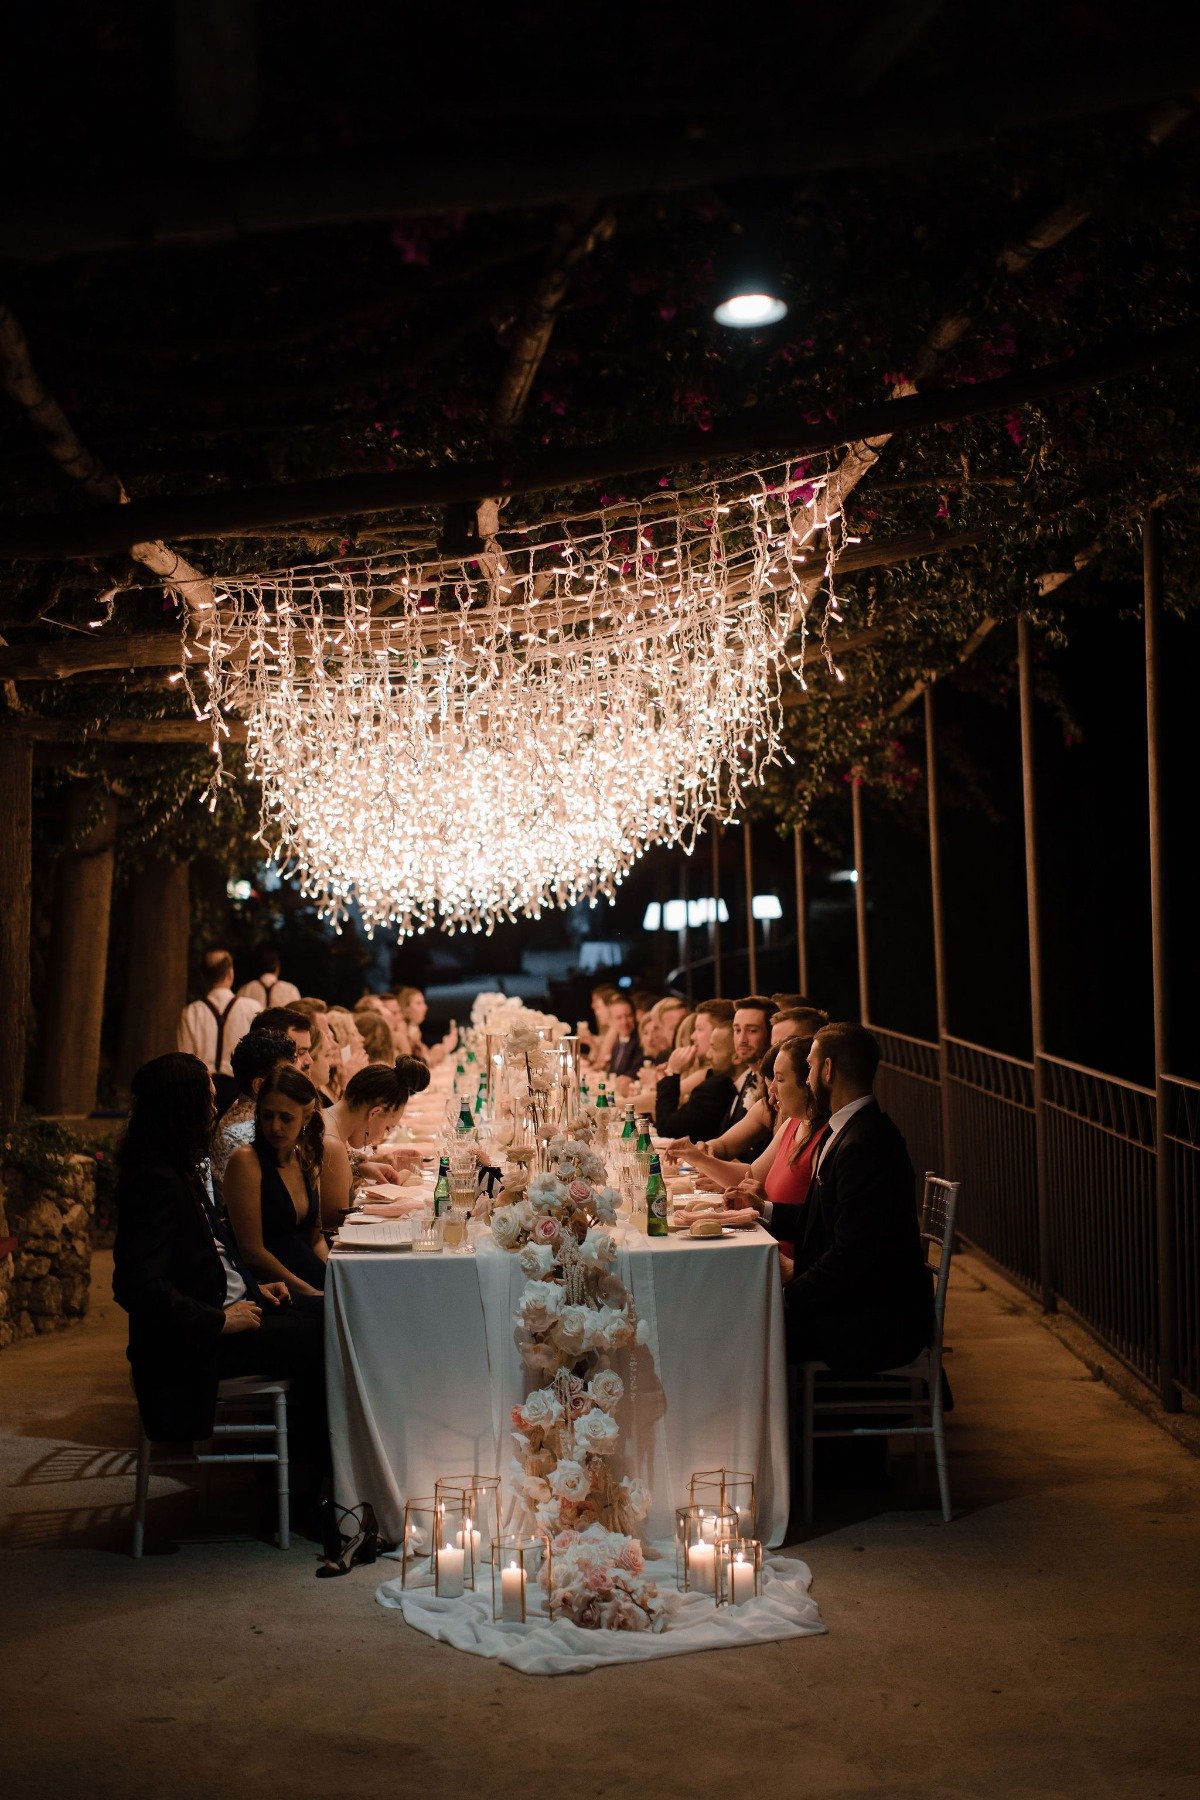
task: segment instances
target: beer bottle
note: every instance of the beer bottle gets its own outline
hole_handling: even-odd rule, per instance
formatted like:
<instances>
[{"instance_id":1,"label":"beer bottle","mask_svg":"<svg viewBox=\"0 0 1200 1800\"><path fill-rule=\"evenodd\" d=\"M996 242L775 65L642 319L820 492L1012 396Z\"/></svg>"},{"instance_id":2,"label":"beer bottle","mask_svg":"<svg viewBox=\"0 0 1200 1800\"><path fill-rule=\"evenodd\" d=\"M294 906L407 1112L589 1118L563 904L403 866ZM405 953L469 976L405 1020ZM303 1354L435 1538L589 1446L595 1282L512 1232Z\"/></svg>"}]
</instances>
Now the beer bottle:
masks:
<instances>
[{"instance_id":1,"label":"beer bottle","mask_svg":"<svg viewBox=\"0 0 1200 1800\"><path fill-rule=\"evenodd\" d=\"M449 1157L444 1154L440 1157L439 1168L433 1196L433 1210L435 1219L451 1209L451 1197L448 1175L449 1167Z\"/></svg>"},{"instance_id":2,"label":"beer bottle","mask_svg":"<svg viewBox=\"0 0 1200 1800\"><path fill-rule=\"evenodd\" d=\"M668 1198L666 1188L661 1174L660 1161L657 1154L652 1154L650 1160L650 1171L646 1186L647 1224L647 1235L653 1237L666 1237L668 1233Z\"/></svg>"}]
</instances>

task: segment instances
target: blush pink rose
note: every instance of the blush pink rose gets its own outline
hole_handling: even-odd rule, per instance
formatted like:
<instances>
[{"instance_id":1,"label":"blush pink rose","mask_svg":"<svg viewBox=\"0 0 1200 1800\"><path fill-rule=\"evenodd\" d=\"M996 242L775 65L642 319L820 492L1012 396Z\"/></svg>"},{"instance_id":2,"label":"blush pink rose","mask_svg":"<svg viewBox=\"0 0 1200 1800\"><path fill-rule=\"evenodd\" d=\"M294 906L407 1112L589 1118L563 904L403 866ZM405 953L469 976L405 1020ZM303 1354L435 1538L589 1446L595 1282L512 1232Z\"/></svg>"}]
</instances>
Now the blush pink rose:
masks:
<instances>
[{"instance_id":1,"label":"blush pink rose","mask_svg":"<svg viewBox=\"0 0 1200 1800\"><path fill-rule=\"evenodd\" d=\"M561 1228L558 1221L552 1217L544 1215L538 1219L533 1227L531 1235L534 1242L541 1244L553 1245L558 1242L561 1235Z\"/></svg>"}]
</instances>

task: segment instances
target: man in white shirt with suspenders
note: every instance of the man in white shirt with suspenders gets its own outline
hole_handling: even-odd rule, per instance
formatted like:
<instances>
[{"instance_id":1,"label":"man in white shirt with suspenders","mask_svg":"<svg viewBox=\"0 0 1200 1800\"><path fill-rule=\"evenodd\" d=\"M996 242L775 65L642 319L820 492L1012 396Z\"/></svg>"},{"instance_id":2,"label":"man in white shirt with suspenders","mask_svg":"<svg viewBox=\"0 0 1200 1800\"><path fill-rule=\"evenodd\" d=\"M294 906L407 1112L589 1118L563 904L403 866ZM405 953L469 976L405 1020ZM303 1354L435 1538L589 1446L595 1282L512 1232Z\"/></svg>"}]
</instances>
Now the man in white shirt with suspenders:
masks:
<instances>
[{"instance_id":1,"label":"man in white shirt with suspenders","mask_svg":"<svg viewBox=\"0 0 1200 1800\"><path fill-rule=\"evenodd\" d=\"M268 946L261 949L252 965L256 971L256 977L239 988L239 997L252 1000L262 1007L288 1007L301 998L300 991L295 985L281 978L280 973L281 962L278 952Z\"/></svg>"},{"instance_id":2,"label":"man in white shirt with suspenders","mask_svg":"<svg viewBox=\"0 0 1200 1800\"><path fill-rule=\"evenodd\" d=\"M177 1036L177 1049L198 1056L213 1076L219 1113L226 1109L238 1092L230 1061L230 1053L262 1008L252 999L234 996L232 991L234 968L232 956L226 951L218 949L207 953L204 959L204 974L209 986L204 998L189 1003L181 1014Z\"/></svg>"}]
</instances>

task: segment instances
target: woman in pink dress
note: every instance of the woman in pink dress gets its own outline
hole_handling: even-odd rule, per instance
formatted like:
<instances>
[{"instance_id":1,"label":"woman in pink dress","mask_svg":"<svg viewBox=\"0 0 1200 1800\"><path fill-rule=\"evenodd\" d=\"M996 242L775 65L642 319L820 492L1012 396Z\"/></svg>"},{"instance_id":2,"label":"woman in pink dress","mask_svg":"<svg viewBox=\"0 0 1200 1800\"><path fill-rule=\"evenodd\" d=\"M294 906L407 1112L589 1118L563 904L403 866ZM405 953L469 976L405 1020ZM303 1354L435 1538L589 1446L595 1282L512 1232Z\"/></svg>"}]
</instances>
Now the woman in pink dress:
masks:
<instances>
[{"instance_id":1,"label":"woman in pink dress","mask_svg":"<svg viewBox=\"0 0 1200 1800\"><path fill-rule=\"evenodd\" d=\"M747 1204L751 1195L778 1204L803 1205L807 1200L812 1177L814 1159L828 1126L828 1115L817 1112L807 1085L807 1059L812 1037L793 1036L779 1045L770 1085L776 1113L781 1122L769 1146L753 1164L748 1175L725 1194L726 1206L735 1208ZM785 1282L792 1276L793 1244L780 1242L781 1268Z\"/></svg>"}]
</instances>

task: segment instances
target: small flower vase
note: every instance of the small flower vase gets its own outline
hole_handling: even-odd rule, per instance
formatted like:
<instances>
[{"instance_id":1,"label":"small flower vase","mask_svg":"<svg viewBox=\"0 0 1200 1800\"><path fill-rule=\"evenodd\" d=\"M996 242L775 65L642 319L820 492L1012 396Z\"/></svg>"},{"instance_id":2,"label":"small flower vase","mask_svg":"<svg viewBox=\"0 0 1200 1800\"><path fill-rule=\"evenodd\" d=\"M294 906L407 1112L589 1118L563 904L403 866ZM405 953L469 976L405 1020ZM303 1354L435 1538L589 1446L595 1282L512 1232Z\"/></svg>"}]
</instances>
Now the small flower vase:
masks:
<instances>
[{"instance_id":1,"label":"small flower vase","mask_svg":"<svg viewBox=\"0 0 1200 1800\"><path fill-rule=\"evenodd\" d=\"M762 1592L762 1546L759 1540L753 1538L731 1537L721 1539L716 1546L715 1579L715 1603L719 1607L744 1605Z\"/></svg>"},{"instance_id":2,"label":"small flower vase","mask_svg":"<svg viewBox=\"0 0 1200 1800\"><path fill-rule=\"evenodd\" d=\"M676 1508L675 1544L677 1584L681 1592L698 1592L710 1596L715 1595L717 1546L722 1539L737 1536L737 1521L734 1513L706 1506L688 1504Z\"/></svg>"},{"instance_id":3,"label":"small flower vase","mask_svg":"<svg viewBox=\"0 0 1200 1800\"><path fill-rule=\"evenodd\" d=\"M490 1569L492 1618L498 1623L520 1625L550 1617L550 1599L553 1589L552 1553L548 1539L518 1534L505 1534L496 1538L490 1547L487 1561Z\"/></svg>"}]
</instances>

